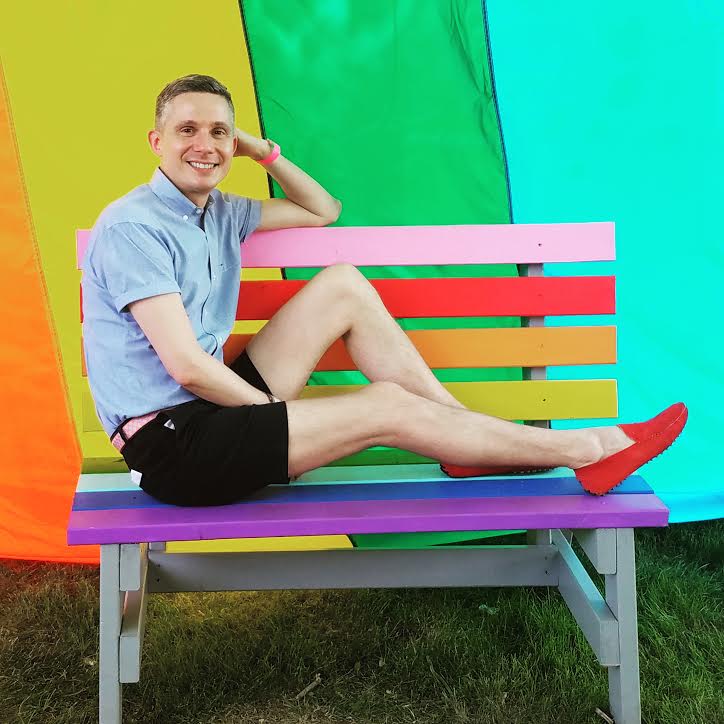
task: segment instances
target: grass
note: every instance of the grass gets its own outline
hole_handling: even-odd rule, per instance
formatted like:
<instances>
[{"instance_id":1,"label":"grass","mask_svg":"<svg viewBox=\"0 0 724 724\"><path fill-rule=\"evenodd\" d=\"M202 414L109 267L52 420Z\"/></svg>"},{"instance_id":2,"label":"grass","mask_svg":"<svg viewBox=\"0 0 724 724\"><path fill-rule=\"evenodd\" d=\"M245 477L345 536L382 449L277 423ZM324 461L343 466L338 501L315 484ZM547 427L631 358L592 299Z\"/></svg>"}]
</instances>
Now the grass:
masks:
<instances>
[{"instance_id":1,"label":"grass","mask_svg":"<svg viewBox=\"0 0 724 724\"><path fill-rule=\"evenodd\" d=\"M450 589L444 590L267 592L158 595L151 596L140 684L124 686L124 723L157 724L438 723L602 724L595 707L608 712L607 678L557 593L542 589ZM724 520L638 532L639 634L644 722L678 724L716 724L724 719ZM0 561L0 723L5 724L80 724L97 721L97 624L98 574L96 567ZM321 683L300 700L295 696L320 674Z\"/></svg>"}]
</instances>

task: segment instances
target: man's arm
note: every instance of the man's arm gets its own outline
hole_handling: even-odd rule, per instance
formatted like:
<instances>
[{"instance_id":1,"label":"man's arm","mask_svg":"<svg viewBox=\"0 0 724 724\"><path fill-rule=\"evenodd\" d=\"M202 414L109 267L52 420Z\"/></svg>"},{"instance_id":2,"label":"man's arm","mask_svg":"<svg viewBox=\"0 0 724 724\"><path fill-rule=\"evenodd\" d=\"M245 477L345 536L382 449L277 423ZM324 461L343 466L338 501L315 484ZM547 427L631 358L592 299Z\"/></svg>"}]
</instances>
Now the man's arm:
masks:
<instances>
[{"instance_id":1,"label":"man's arm","mask_svg":"<svg viewBox=\"0 0 724 724\"><path fill-rule=\"evenodd\" d=\"M336 221L340 214L342 206L340 201L331 196L321 185L289 160L280 155L274 162L264 166L268 173L279 183L287 198L262 201L261 221L258 227L260 231L284 228L319 226L325 226ZM235 155L240 156L247 156L257 161L269 155L272 147L267 140L256 138L236 128L237 149Z\"/></svg>"},{"instance_id":2,"label":"man's arm","mask_svg":"<svg viewBox=\"0 0 724 724\"><path fill-rule=\"evenodd\" d=\"M178 292L154 296L131 303L128 308L148 339L169 374L182 386L197 396L223 406L230 407L254 404L266 404L270 401L265 393L252 386L215 358L204 351L198 343Z\"/></svg>"}]
</instances>

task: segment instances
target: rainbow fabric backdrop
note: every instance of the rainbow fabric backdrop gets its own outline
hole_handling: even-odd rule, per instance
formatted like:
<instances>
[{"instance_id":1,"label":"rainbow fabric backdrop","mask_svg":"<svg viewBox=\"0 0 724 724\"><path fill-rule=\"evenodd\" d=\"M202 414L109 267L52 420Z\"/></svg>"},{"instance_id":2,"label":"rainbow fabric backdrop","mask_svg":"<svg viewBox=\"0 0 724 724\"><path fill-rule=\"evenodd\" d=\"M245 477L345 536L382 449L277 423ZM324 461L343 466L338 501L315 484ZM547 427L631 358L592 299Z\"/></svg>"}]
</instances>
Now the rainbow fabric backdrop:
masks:
<instances>
[{"instance_id":1,"label":"rainbow fabric backdrop","mask_svg":"<svg viewBox=\"0 0 724 724\"><path fill-rule=\"evenodd\" d=\"M103 3L81 0L77 3L12 4L0 11L0 236L2 336L0 340L1 455L0 557L96 562L95 547L66 547L66 525L79 471L120 472L124 464L100 429L89 393L81 355L76 230L90 228L103 206L151 177L156 162L144 138L152 123L154 98L168 80L192 72L213 74L232 90L240 128L276 139L288 156L345 202L340 226L541 223L615 221L618 262L600 264L600 273L618 276L618 379L621 421L645 417L679 398L690 406L690 424L671 452L647 466L645 478L670 507L672 522L712 518L724 515L724 477L709 453L722 447L714 428L724 401L719 359L720 280L724 271L718 215L722 196L724 109L716 103L723 59L724 6L691 0L633 3L616 0L594 8L572 1L554 3L465 0L366 0L214 0L202 14L191 0L161 0L154 12L163 19L162 33L143 3ZM282 194L255 164L242 158L225 182L223 189L258 198ZM318 371L311 381L362 381L358 372ZM384 276L425 276L436 272L428 267L388 267ZM516 276L514 265L474 267L478 276ZM521 370L495 367L487 380L517 380ZM280 269L243 270L244 279L280 278ZM443 382L468 381L469 371L439 370ZM236 335L254 333L264 320L236 322ZM409 331L431 329L431 319L401 320ZM576 317L555 324L607 323ZM518 327L518 318L500 318L496 326ZM446 273L466 277L471 268L452 267ZM599 378L615 376L602 364Z\"/></svg>"}]
</instances>

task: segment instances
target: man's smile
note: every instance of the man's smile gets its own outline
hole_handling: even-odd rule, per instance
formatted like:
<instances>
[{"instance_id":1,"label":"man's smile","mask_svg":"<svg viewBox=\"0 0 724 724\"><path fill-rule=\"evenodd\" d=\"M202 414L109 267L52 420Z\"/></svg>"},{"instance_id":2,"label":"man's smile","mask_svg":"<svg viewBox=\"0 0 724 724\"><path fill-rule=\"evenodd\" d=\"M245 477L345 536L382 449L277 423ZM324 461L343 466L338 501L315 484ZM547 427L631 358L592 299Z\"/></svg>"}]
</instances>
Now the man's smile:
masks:
<instances>
[{"instance_id":1,"label":"man's smile","mask_svg":"<svg viewBox=\"0 0 724 724\"><path fill-rule=\"evenodd\" d=\"M189 165L196 169L203 170L210 170L215 168L219 165L215 163L208 163L193 161L188 161Z\"/></svg>"}]
</instances>

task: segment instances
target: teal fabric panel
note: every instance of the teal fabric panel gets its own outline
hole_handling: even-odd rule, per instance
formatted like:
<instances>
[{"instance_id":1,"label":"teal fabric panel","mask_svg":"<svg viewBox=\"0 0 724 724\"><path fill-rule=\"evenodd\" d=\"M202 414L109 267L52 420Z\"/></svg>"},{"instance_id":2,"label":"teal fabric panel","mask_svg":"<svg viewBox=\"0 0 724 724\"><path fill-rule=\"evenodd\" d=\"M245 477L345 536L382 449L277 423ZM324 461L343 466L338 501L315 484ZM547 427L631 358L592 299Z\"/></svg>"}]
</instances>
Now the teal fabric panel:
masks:
<instances>
[{"instance_id":1,"label":"teal fabric panel","mask_svg":"<svg viewBox=\"0 0 724 724\"><path fill-rule=\"evenodd\" d=\"M719 427L724 395L720 346L721 286L724 270L721 240L722 172L724 165L724 108L721 89L724 64L724 3L687 0L612 1L605 4L488 0L487 7L495 78L509 170L513 215L517 223L616 221L617 261L612 266L618 278L619 363L616 367L620 397L620 421L643 420L679 398L689 405L690 421L680 440L664 455L647 465L641 473L670 507L672 523L724 516L724 475L710 454L721 449ZM550 377L566 377L569 369L552 367Z\"/></svg>"}]
</instances>

